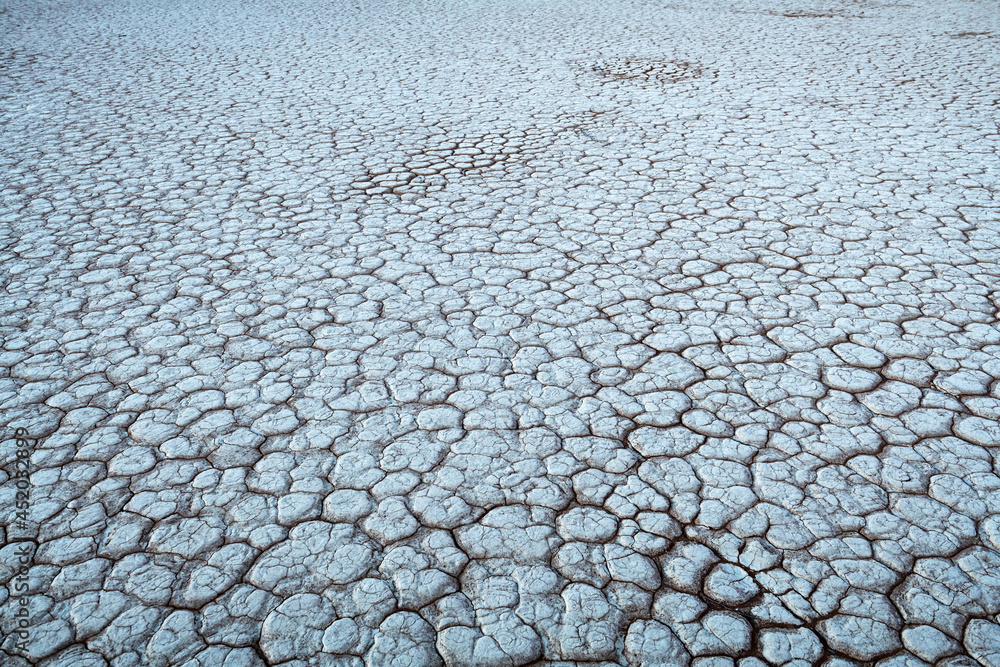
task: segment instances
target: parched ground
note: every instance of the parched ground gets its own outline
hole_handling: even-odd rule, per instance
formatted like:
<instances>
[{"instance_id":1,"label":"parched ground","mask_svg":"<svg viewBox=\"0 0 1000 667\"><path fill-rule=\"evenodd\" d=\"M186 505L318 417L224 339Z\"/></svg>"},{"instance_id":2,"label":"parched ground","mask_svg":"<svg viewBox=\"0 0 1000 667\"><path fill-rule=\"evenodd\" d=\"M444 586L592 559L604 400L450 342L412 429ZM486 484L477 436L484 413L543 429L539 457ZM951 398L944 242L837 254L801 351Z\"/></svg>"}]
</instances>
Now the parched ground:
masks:
<instances>
[{"instance_id":1,"label":"parched ground","mask_svg":"<svg viewBox=\"0 0 1000 667\"><path fill-rule=\"evenodd\" d=\"M0 217L0 410L2 414L0 660L5 667L344 667L659 666L1000 666L1000 10L995 0L842 1L830 0L0 0ZM30 452L30 512L18 516L18 471ZM29 640L16 636L21 599L29 603Z\"/></svg>"}]
</instances>

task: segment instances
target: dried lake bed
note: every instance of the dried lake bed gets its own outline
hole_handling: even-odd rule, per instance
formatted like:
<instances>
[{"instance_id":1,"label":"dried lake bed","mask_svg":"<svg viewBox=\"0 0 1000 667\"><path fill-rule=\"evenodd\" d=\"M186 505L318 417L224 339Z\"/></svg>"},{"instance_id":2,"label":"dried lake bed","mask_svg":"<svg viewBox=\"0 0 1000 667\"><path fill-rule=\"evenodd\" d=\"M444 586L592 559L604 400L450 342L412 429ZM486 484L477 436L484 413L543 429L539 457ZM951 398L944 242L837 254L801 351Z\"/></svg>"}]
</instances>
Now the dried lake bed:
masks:
<instances>
[{"instance_id":1,"label":"dried lake bed","mask_svg":"<svg viewBox=\"0 0 1000 667\"><path fill-rule=\"evenodd\" d=\"M1000 12L991 0L670 2L654 0L370 0L1 0L0 184L0 509L0 663L14 667L515 667L1000 666Z\"/></svg>"}]
</instances>

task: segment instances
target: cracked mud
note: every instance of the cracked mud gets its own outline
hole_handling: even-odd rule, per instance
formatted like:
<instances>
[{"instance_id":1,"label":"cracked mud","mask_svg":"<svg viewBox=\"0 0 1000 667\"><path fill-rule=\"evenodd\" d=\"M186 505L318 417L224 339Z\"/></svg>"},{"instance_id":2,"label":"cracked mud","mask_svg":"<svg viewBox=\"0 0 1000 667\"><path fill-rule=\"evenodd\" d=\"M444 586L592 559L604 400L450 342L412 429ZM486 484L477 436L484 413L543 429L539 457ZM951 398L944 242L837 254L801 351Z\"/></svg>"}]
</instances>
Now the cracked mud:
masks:
<instances>
[{"instance_id":1,"label":"cracked mud","mask_svg":"<svg viewBox=\"0 0 1000 667\"><path fill-rule=\"evenodd\" d=\"M2 416L0 662L11 667L186 667L661 666L1000 666L1000 134L1000 13L990 0L680 2L347 0L0 0L3 78L0 405ZM15 524L17 427L32 439L28 529ZM30 548L30 642L16 645L16 552Z\"/></svg>"}]
</instances>

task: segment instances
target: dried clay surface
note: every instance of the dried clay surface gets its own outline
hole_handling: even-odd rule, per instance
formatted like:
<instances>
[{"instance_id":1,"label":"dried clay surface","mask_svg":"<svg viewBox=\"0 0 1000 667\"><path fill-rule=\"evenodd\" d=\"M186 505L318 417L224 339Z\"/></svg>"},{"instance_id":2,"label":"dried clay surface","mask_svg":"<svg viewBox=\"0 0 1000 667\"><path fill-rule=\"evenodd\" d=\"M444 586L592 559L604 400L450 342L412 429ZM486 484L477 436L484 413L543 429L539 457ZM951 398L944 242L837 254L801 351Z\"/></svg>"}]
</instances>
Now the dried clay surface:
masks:
<instances>
[{"instance_id":1,"label":"dried clay surface","mask_svg":"<svg viewBox=\"0 0 1000 667\"><path fill-rule=\"evenodd\" d=\"M795 1L615 0L0 0L2 87L0 366L0 526L0 662L6 667L571 667L1000 666L1000 134L1000 17L995 0ZM30 514L16 521L18 428L30 444ZM19 554L28 549L30 641L17 645Z\"/></svg>"}]
</instances>

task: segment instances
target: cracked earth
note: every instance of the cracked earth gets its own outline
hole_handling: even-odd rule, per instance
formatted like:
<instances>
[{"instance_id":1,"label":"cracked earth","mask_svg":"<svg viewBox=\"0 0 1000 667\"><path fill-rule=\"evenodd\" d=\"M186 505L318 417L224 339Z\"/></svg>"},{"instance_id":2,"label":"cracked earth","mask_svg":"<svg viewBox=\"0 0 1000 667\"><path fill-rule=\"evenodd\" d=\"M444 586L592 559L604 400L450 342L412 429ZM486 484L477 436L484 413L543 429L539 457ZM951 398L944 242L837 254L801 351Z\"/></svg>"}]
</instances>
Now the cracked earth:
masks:
<instances>
[{"instance_id":1,"label":"cracked earth","mask_svg":"<svg viewBox=\"0 0 1000 667\"><path fill-rule=\"evenodd\" d=\"M656 0L369 0L0 0L3 55L0 409L2 413L0 662L11 667L186 667L661 666L1000 666L1000 278L1000 12L991 0L668 2ZM15 525L15 428L32 440L30 525ZM30 548L30 640L23 651L14 643L16 554Z\"/></svg>"}]
</instances>

